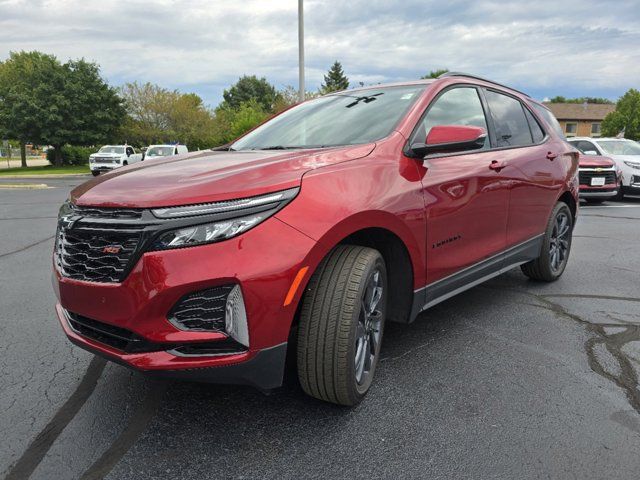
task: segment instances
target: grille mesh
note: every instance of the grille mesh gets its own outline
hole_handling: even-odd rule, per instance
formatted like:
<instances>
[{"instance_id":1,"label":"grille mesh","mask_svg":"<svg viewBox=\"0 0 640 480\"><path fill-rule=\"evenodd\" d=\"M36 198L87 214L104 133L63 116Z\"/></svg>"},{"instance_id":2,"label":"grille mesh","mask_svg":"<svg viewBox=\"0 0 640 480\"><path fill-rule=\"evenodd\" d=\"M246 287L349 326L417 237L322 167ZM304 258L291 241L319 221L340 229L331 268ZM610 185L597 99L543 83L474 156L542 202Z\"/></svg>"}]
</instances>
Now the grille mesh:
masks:
<instances>
[{"instance_id":1,"label":"grille mesh","mask_svg":"<svg viewBox=\"0 0 640 480\"><path fill-rule=\"evenodd\" d=\"M74 279L88 281L113 283L122 281L130 261L137 247L140 237L138 232L99 231L79 228L69 229L59 226L56 242L56 263L62 275Z\"/></svg>"},{"instance_id":2,"label":"grille mesh","mask_svg":"<svg viewBox=\"0 0 640 480\"><path fill-rule=\"evenodd\" d=\"M185 296L174 306L169 315L169 320L180 329L216 331L224 332L225 328L225 310L227 297L233 286L228 285L192 293Z\"/></svg>"}]
</instances>

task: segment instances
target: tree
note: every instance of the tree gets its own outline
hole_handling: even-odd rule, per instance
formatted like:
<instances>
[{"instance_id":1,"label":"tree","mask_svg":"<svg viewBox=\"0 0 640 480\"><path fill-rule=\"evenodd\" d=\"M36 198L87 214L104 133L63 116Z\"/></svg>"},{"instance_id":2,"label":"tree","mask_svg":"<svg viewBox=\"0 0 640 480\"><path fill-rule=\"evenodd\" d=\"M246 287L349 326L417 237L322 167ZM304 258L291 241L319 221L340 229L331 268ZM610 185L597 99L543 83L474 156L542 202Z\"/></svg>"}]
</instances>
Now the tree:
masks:
<instances>
[{"instance_id":1,"label":"tree","mask_svg":"<svg viewBox=\"0 0 640 480\"><path fill-rule=\"evenodd\" d=\"M449 72L449 70L445 68L446 69L439 69L432 71L427 75L421 77L421 79L436 79L440 76L444 74Z\"/></svg>"},{"instance_id":2,"label":"tree","mask_svg":"<svg viewBox=\"0 0 640 480\"><path fill-rule=\"evenodd\" d=\"M274 86L269 83L264 77L259 79L255 75L249 76L245 75L227 90L223 92L224 103L223 108L239 109L243 103L247 103L253 100L259 104L263 110L269 112L273 111L274 106L278 97L278 94Z\"/></svg>"},{"instance_id":3,"label":"tree","mask_svg":"<svg viewBox=\"0 0 640 480\"><path fill-rule=\"evenodd\" d=\"M567 98L563 96L555 96L549 100L549 103L565 103L582 104L586 103L591 104L614 104L614 102L608 99L599 97L585 97L571 98Z\"/></svg>"},{"instance_id":4,"label":"tree","mask_svg":"<svg viewBox=\"0 0 640 480\"><path fill-rule=\"evenodd\" d=\"M630 89L619 99L616 105L616 110L606 116L602 123L602 131L604 136L614 136L623 131L625 138L636 140L640 140L640 91L634 89Z\"/></svg>"},{"instance_id":5,"label":"tree","mask_svg":"<svg viewBox=\"0 0 640 480\"><path fill-rule=\"evenodd\" d=\"M278 96L276 102L274 106L274 113L278 113L298 103L299 103L298 90L290 85L286 85L282 90L278 91ZM321 94L317 92L305 91L305 100L316 98Z\"/></svg>"},{"instance_id":6,"label":"tree","mask_svg":"<svg viewBox=\"0 0 640 480\"><path fill-rule=\"evenodd\" d=\"M195 94L183 94L176 90L169 90L150 83L140 84L136 82L125 84L120 90L120 94L124 100L129 114L121 134L128 142L138 145L146 145L154 143L164 143L178 141L184 143L191 149L199 149L209 147L214 144L213 124L214 120L213 114L204 104L201 98Z\"/></svg>"},{"instance_id":7,"label":"tree","mask_svg":"<svg viewBox=\"0 0 640 480\"><path fill-rule=\"evenodd\" d=\"M63 65L53 56L34 51L28 52L11 53L9 59L0 66L0 129L3 135L18 138L21 146L22 165L26 166L24 146L28 141L39 144L50 144L57 148L54 163L59 164L62 160L60 149L64 144L79 145L89 145L108 139L113 135L124 118L124 110L115 90L107 85L100 76L97 65L82 60L69 62Z\"/></svg>"},{"instance_id":8,"label":"tree","mask_svg":"<svg viewBox=\"0 0 640 480\"><path fill-rule=\"evenodd\" d=\"M63 93L64 87L64 69L54 56L35 52L11 52L8 60L0 65L0 136L14 138L19 141L21 153L22 166L26 167L26 159L25 144L29 142L42 144L64 123L64 113L68 108L68 102Z\"/></svg>"},{"instance_id":9,"label":"tree","mask_svg":"<svg viewBox=\"0 0 640 480\"><path fill-rule=\"evenodd\" d=\"M255 99L251 99L245 102L237 109L232 109L223 103L215 110L215 144L222 145L231 142L248 131L254 128L266 120L269 116L271 112L266 112Z\"/></svg>"},{"instance_id":10,"label":"tree","mask_svg":"<svg viewBox=\"0 0 640 480\"><path fill-rule=\"evenodd\" d=\"M324 77L324 83L321 85L320 90L322 94L344 90L349 87L349 80L344 73L340 62L336 60L328 72Z\"/></svg>"}]
</instances>

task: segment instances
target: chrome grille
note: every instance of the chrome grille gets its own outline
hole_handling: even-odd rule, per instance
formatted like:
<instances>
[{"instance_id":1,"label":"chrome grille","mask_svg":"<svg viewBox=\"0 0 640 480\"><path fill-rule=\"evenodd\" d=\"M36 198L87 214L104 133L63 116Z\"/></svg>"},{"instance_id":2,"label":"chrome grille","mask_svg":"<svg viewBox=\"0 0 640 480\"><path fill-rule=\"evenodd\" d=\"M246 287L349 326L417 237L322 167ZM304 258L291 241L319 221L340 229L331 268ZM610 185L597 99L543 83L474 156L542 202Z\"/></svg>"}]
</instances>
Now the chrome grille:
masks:
<instances>
[{"instance_id":1,"label":"chrome grille","mask_svg":"<svg viewBox=\"0 0 640 480\"><path fill-rule=\"evenodd\" d=\"M72 205L71 207L74 213L83 217L112 219L116 218L121 219L138 219L142 217L142 209L126 208L111 208L89 207L85 207Z\"/></svg>"},{"instance_id":2,"label":"chrome grille","mask_svg":"<svg viewBox=\"0 0 640 480\"><path fill-rule=\"evenodd\" d=\"M67 228L59 226L56 239L56 253L55 257L57 266L62 275L73 279L86 281L116 283L123 280L131 260L140 240L140 232L127 230L101 230L77 228Z\"/></svg>"}]
</instances>

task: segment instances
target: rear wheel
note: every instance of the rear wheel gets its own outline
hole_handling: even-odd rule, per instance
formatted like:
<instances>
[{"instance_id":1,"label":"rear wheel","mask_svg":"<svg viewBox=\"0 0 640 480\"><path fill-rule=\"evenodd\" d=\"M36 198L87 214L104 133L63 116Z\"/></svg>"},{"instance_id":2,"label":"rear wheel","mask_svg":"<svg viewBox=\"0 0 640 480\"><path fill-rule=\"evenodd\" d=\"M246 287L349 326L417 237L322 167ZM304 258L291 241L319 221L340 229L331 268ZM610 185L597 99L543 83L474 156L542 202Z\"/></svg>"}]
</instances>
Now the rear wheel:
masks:
<instances>
[{"instance_id":1,"label":"rear wheel","mask_svg":"<svg viewBox=\"0 0 640 480\"><path fill-rule=\"evenodd\" d=\"M571 247L573 226L573 216L568 206L562 202L558 202L554 208L550 217L545 233L541 252L538 258L521 266L523 273L527 276L535 280L550 282L557 280L564 273L569 256Z\"/></svg>"},{"instance_id":2,"label":"rear wheel","mask_svg":"<svg viewBox=\"0 0 640 480\"><path fill-rule=\"evenodd\" d=\"M299 380L304 391L315 398L347 406L355 405L362 400L372 384L380 350L386 313L387 287L387 275L384 260L377 250L360 246L340 245L324 259L312 277L302 302L298 334L297 364Z\"/></svg>"}]
</instances>

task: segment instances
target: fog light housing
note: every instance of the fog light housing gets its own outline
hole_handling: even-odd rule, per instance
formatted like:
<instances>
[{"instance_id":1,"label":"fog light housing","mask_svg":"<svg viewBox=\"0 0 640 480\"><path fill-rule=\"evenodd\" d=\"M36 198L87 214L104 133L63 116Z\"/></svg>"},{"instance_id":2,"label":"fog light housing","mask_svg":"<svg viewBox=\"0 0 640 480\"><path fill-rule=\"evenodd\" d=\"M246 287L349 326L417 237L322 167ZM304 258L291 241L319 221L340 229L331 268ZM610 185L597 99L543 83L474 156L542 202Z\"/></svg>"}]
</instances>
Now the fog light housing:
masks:
<instances>
[{"instance_id":1,"label":"fog light housing","mask_svg":"<svg viewBox=\"0 0 640 480\"><path fill-rule=\"evenodd\" d=\"M249 337L246 312L244 301L241 289L239 285L235 285L227 297L225 312L225 330L228 335L242 345L249 348Z\"/></svg>"}]
</instances>

